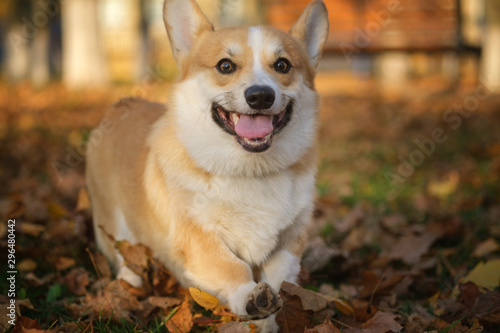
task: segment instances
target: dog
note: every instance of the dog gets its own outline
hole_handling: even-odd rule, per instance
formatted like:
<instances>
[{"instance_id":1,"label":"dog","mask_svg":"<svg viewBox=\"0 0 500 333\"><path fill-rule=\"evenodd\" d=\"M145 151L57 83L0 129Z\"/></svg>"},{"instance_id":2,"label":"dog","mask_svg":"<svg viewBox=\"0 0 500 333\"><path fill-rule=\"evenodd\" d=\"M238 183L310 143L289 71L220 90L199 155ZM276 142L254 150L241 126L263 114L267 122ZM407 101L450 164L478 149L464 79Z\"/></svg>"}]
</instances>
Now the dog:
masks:
<instances>
[{"instance_id":1,"label":"dog","mask_svg":"<svg viewBox=\"0 0 500 333\"><path fill-rule=\"evenodd\" d=\"M275 313L283 306L278 292L283 281L296 282L300 267L300 258L305 246L315 198L316 138L318 99L314 86L315 71L328 34L328 20L327 9L321 0L311 2L288 33L266 26L214 29L194 0L166 0L164 4L164 21L172 50L179 69L179 79L172 89L167 106L136 98L121 99L107 111L105 119L108 128L99 145L88 151L86 181L91 201L97 245L113 265L119 277L136 286L141 284L140 278L127 268L107 233L119 240L123 239L147 245L158 259L173 273L182 285L198 287L216 296L235 313L251 320L264 332L276 332Z\"/></svg>"}]
</instances>

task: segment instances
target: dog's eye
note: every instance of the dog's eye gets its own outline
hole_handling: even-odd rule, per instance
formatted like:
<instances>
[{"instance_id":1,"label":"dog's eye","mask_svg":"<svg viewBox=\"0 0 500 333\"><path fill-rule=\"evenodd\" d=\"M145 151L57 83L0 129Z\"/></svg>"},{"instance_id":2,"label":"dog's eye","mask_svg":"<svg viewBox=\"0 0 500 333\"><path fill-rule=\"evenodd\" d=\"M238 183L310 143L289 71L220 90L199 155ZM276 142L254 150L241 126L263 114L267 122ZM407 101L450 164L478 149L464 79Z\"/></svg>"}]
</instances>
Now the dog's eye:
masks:
<instances>
[{"instance_id":1,"label":"dog's eye","mask_svg":"<svg viewBox=\"0 0 500 333\"><path fill-rule=\"evenodd\" d=\"M219 72L223 74L229 74L235 71L236 69L236 64L235 64L229 59L223 58L225 59L220 60L216 66Z\"/></svg>"},{"instance_id":2,"label":"dog's eye","mask_svg":"<svg viewBox=\"0 0 500 333\"><path fill-rule=\"evenodd\" d=\"M274 68L277 72L282 73L287 73L290 69L292 66L288 60L284 58L279 58L274 64Z\"/></svg>"}]
</instances>

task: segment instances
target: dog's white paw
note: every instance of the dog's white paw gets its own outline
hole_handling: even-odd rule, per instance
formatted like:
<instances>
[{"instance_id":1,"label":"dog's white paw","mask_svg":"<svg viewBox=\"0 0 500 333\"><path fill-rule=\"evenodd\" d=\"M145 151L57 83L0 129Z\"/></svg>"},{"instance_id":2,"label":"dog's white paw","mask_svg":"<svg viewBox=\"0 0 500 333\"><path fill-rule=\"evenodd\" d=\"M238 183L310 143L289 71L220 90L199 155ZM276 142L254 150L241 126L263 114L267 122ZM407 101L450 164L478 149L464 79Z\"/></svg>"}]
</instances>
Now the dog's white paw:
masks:
<instances>
[{"instance_id":1,"label":"dog's white paw","mask_svg":"<svg viewBox=\"0 0 500 333\"><path fill-rule=\"evenodd\" d=\"M257 327L256 331L262 333L275 333L279 332L279 328L275 320L275 316L274 314L265 319L252 321L252 323Z\"/></svg>"},{"instance_id":2,"label":"dog's white paw","mask_svg":"<svg viewBox=\"0 0 500 333\"><path fill-rule=\"evenodd\" d=\"M141 277L135 273L130 269L126 266L125 265L121 266L117 275L117 279L121 279L123 280L132 286L137 288L142 286L143 281Z\"/></svg>"},{"instance_id":3,"label":"dog's white paw","mask_svg":"<svg viewBox=\"0 0 500 333\"><path fill-rule=\"evenodd\" d=\"M249 319L254 320L263 319L268 317L280 310L282 306L282 301L278 293L273 289L265 282L259 282L253 289L248 296L246 306L245 308Z\"/></svg>"}]
</instances>

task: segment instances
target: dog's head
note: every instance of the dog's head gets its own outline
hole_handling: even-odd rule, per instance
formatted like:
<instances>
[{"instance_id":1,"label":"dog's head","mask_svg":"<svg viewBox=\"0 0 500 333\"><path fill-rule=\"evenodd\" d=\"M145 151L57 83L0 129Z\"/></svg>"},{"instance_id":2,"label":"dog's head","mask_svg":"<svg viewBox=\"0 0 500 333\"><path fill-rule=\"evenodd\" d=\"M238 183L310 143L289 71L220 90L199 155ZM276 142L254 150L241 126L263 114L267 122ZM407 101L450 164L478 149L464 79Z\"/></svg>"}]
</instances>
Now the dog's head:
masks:
<instances>
[{"instance_id":1,"label":"dog's head","mask_svg":"<svg viewBox=\"0 0 500 333\"><path fill-rule=\"evenodd\" d=\"M193 0L165 0L164 18L173 53L180 69L180 80L172 97L172 104L176 116L178 136L198 165L210 172L228 174L267 173L293 164L314 144L317 108L317 98L314 88L314 72L328 33L328 20L326 8L321 0L315 0L307 7L301 17L288 33L268 27L228 28L215 31Z\"/></svg>"}]
</instances>

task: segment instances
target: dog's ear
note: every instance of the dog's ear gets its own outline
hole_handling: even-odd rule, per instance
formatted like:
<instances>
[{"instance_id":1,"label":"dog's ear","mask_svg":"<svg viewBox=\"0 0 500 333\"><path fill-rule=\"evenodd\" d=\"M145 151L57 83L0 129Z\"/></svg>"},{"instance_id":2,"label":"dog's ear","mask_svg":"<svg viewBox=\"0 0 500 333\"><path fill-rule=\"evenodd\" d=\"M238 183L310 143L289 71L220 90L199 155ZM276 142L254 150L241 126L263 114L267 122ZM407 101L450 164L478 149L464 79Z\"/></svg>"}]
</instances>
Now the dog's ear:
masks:
<instances>
[{"instance_id":1,"label":"dog's ear","mask_svg":"<svg viewBox=\"0 0 500 333\"><path fill-rule=\"evenodd\" d=\"M322 0L313 0L306 8L299 19L290 30L289 33L294 37L305 44L306 50L309 57L309 60L313 68L317 66L319 58L322 52L323 48L328 36L329 26L327 9Z\"/></svg>"},{"instance_id":2,"label":"dog's ear","mask_svg":"<svg viewBox=\"0 0 500 333\"><path fill-rule=\"evenodd\" d=\"M196 38L206 31L213 31L213 27L201 10L197 3L193 0L165 0L163 10L164 23L167 31L174 57L177 63L180 64L181 60L188 54Z\"/></svg>"}]
</instances>

